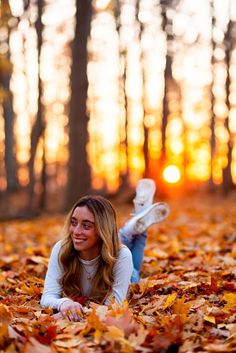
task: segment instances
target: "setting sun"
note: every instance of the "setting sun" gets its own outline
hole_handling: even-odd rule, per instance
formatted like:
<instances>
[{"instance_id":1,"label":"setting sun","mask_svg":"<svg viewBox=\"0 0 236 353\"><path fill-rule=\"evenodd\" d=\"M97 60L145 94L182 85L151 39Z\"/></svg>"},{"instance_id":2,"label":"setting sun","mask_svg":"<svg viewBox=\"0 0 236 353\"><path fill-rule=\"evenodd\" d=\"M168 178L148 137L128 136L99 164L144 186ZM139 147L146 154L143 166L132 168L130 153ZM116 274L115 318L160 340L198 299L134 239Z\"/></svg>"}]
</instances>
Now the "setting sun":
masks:
<instances>
[{"instance_id":1,"label":"setting sun","mask_svg":"<svg viewBox=\"0 0 236 353\"><path fill-rule=\"evenodd\" d=\"M165 181L171 184L174 184L181 180L181 175L179 170L177 166L173 165L169 165L169 166L165 168L163 172L163 176Z\"/></svg>"}]
</instances>

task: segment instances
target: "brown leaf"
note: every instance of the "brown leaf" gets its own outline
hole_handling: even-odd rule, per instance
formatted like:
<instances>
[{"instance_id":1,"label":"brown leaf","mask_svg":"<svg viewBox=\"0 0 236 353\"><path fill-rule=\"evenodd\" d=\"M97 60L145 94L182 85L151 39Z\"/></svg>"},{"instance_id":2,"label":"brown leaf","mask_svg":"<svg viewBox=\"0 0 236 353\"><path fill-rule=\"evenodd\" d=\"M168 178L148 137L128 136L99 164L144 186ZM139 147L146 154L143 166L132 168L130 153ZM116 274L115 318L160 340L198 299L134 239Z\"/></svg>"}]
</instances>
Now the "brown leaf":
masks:
<instances>
[{"instance_id":1,"label":"brown leaf","mask_svg":"<svg viewBox=\"0 0 236 353\"><path fill-rule=\"evenodd\" d=\"M6 306L2 304L0 304L0 323L5 324L9 324L11 322L12 316L11 312L10 311L7 306Z\"/></svg>"}]
</instances>

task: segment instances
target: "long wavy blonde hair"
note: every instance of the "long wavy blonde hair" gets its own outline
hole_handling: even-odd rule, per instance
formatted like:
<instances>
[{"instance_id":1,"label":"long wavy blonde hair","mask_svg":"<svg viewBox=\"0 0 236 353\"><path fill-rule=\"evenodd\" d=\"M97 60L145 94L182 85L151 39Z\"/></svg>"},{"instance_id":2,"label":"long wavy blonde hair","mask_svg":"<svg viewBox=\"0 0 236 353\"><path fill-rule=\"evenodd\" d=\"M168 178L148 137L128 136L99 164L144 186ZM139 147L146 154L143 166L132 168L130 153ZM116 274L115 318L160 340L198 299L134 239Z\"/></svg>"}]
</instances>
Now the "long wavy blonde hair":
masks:
<instances>
[{"instance_id":1,"label":"long wavy blonde hair","mask_svg":"<svg viewBox=\"0 0 236 353\"><path fill-rule=\"evenodd\" d=\"M81 274L82 266L78 258L78 251L74 248L71 235L69 230L73 213L76 208L85 206L93 213L95 220L95 228L102 241L99 262L96 273L93 279L90 297L99 302L103 302L110 293L113 282L113 276L112 271L118 255L121 245L118 234L116 220L116 214L112 205L108 200L101 196L86 196L79 199L73 206L67 216L64 227L64 237L59 255L59 260L63 270L63 274L60 281L64 293L70 297L83 296L83 293L81 285Z\"/></svg>"}]
</instances>

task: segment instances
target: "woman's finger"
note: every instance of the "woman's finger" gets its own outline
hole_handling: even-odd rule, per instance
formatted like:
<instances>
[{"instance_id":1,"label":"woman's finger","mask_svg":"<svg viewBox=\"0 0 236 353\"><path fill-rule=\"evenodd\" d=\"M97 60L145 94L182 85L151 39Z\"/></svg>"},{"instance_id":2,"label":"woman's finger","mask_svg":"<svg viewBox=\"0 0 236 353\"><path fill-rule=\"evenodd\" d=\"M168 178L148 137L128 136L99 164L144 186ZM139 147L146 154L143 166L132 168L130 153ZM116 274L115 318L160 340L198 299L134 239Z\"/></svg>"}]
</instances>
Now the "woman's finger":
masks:
<instances>
[{"instance_id":1,"label":"woman's finger","mask_svg":"<svg viewBox=\"0 0 236 353\"><path fill-rule=\"evenodd\" d=\"M81 317L80 313L77 308L75 309L76 308L72 308L70 309L65 310L67 311L62 312L62 316L65 318L67 318L71 321L80 321L82 317Z\"/></svg>"}]
</instances>

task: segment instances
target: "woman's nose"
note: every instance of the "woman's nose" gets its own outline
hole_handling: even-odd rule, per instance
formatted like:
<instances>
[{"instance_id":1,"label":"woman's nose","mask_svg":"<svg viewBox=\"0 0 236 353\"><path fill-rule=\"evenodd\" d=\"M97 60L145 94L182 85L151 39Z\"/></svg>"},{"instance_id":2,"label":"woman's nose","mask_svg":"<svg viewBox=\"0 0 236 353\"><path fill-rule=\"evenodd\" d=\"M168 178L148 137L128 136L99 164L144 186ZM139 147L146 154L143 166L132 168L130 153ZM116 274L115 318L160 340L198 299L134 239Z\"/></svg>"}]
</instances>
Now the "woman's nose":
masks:
<instances>
[{"instance_id":1,"label":"woman's nose","mask_svg":"<svg viewBox=\"0 0 236 353\"><path fill-rule=\"evenodd\" d=\"M77 224L75 228L74 229L74 233L79 234L81 233L82 228L80 224Z\"/></svg>"}]
</instances>

